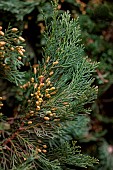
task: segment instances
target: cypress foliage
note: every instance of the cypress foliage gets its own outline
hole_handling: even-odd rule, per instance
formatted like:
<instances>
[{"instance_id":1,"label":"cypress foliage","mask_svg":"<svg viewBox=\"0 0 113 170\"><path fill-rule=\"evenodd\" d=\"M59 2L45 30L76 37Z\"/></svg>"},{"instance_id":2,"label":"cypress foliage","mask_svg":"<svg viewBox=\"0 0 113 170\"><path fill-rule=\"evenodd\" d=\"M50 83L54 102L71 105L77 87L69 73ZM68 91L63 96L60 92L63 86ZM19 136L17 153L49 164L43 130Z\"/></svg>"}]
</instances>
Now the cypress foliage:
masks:
<instances>
[{"instance_id":1,"label":"cypress foliage","mask_svg":"<svg viewBox=\"0 0 113 170\"><path fill-rule=\"evenodd\" d=\"M2 27L0 27L0 77L3 78L7 79L11 82L16 83L16 85L21 84L25 76L24 72L20 72L19 70L23 64L21 60L23 59L21 58L25 58L24 51L25 53L24 44L24 38L22 38L20 33L19 32L17 28L10 28L10 25L9 27L5 32L5 34L2 30Z\"/></svg>"},{"instance_id":2,"label":"cypress foliage","mask_svg":"<svg viewBox=\"0 0 113 170\"><path fill-rule=\"evenodd\" d=\"M75 140L82 135L87 132L88 128L87 125L89 120L86 113L90 113L90 109L85 106L91 102L96 98L97 88L92 86L93 80L92 75L97 65L96 63L92 63L88 58L84 56L84 48L81 43L80 34L81 34L78 20L71 19L69 12L59 15L57 9L57 2L53 6L53 12L50 25L46 24L46 30L44 34L46 45L43 51L43 59L41 63L35 64L31 70L27 73L25 71L25 78L21 77L18 79L13 79L14 75L21 75L18 69L18 64L22 65L19 58L18 53L23 56L21 42L24 39L18 37L17 45L13 47L15 53L8 53L11 55L1 58L2 66L7 59L10 70L9 74L6 77L9 81L14 82L18 85L18 98L20 98L19 104L14 117L10 119L1 113L0 132L1 137L0 144L1 144L0 151L0 159L1 165L0 169L7 170L9 169L14 170L42 169L43 170L68 170L73 168L92 166L99 161L92 157L82 154L78 145L77 147ZM1 52L5 54L9 49L9 45L12 41L12 35L14 38L16 33L12 34L12 29L8 28L8 33L0 36L2 42L3 36L5 41L4 48ZM12 67L11 57L15 57L12 61L16 61ZM15 69L12 76L10 76L12 69ZM5 73L6 66L2 68ZM2 106L2 96L1 99L1 108Z\"/></svg>"}]
</instances>

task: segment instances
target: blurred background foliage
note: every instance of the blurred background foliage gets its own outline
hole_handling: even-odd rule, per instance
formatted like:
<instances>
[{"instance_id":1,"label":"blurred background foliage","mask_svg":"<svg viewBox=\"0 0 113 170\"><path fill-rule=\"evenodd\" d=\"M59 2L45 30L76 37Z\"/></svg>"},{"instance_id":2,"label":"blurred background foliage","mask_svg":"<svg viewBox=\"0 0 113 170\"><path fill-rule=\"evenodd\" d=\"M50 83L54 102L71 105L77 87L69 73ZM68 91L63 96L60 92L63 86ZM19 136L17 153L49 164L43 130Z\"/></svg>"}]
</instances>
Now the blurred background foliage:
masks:
<instances>
[{"instance_id":1,"label":"blurred background foliage","mask_svg":"<svg viewBox=\"0 0 113 170\"><path fill-rule=\"evenodd\" d=\"M113 1L111 0L72 0L60 0L58 8L60 13L69 10L73 19L79 17L79 21L81 28L81 36L85 49L85 54L83 55L88 55L89 59L91 59L100 63L95 75L95 85L99 86L99 91L97 100L93 103L92 108L92 114L90 115L91 121L89 129L89 133L84 135L84 137L79 137L79 141L83 151L89 153L93 153L93 155L100 160L100 164L92 169L99 170L113 170L113 141L112 137L113 129ZM26 40L26 45L27 57L24 62L26 67L22 67L22 70L26 70L30 67L29 60L32 65L42 60L42 48L45 44L44 38L42 34L45 29L45 25L42 14L48 18L48 23L51 19L51 1L47 0L0 0L0 24L4 29L8 27L9 23L23 32L23 36ZM5 80L0 80L0 91L4 97L5 107L7 104L7 108L3 108L3 112L10 117L12 112L15 110L18 100L22 100L16 98L15 91L17 95L18 93L12 82L11 84Z\"/></svg>"}]
</instances>

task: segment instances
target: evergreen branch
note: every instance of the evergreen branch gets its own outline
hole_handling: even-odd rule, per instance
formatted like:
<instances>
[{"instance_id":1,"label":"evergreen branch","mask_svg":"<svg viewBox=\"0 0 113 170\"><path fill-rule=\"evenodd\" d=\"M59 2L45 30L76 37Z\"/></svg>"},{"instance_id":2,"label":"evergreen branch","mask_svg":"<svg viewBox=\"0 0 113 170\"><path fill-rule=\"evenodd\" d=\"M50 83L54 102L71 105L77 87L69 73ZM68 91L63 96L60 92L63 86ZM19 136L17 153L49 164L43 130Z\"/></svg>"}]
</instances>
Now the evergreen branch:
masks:
<instances>
[{"instance_id":1,"label":"evergreen branch","mask_svg":"<svg viewBox=\"0 0 113 170\"><path fill-rule=\"evenodd\" d=\"M62 144L61 145L61 146L56 148L56 150L55 148L53 154L51 153L50 152L51 158L52 159L58 159L61 164L61 165L63 168L64 169L68 169L66 168L70 165L74 165L76 167L82 167L87 168L87 166L93 166L94 163L99 163L97 162L99 161L94 158L89 157L91 156L84 155L80 153L81 151L80 152L80 147L78 146L76 146L76 142L73 142L72 146L70 146L70 144L66 142ZM57 154L54 155L54 153L55 153Z\"/></svg>"},{"instance_id":2,"label":"evergreen branch","mask_svg":"<svg viewBox=\"0 0 113 170\"><path fill-rule=\"evenodd\" d=\"M16 167L23 168L25 164L21 166L22 162L26 162L26 169L31 163L31 167L46 170L61 170L66 169L66 165L81 167L93 166L93 164L99 162L95 159L81 154L79 148L74 145L71 147L69 143L72 139L72 135L68 136L68 133L72 133L71 131L74 127L74 123L77 119L78 126L75 126L76 129L73 135L77 136L76 130L79 126L79 115L90 110L84 107L96 98L97 88L92 87L93 80L92 75L98 64L89 62L88 58L84 56L84 49L80 39L80 28L77 20L72 19L68 12L58 16L57 3L53 7L53 12L51 24L47 29L45 34L46 46L44 49L44 59L42 64L34 65L33 69L33 73L31 73L25 84L19 86L23 96L23 102L17 114L17 118L15 118L9 129L2 134L1 160L2 166L5 170L9 167L13 169ZM11 71L17 71L17 69L22 64L14 62L15 65ZM21 54L23 47L22 49L19 44L19 50L17 46L16 52ZM6 61L5 69L7 64L10 68L10 61L8 57ZM87 123L84 123L82 128L87 129ZM66 135L61 141L60 139L62 134ZM4 43L5 50L9 49ZM12 64L10 69L12 69ZM65 129L67 127L67 132Z\"/></svg>"},{"instance_id":3,"label":"evergreen branch","mask_svg":"<svg viewBox=\"0 0 113 170\"><path fill-rule=\"evenodd\" d=\"M23 47L24 46L23 42L25 41L21 36L19 32L18 34L18 29L16 28L12 28L9 26L5 33L2 31L0 33L0 74L1 78L5 78L14 83L16 83L16 85L22 84L24 81L25 74L24 72L20 72L19 69L23 66L22 57L25 57L24 54L25 51ZM2 30L2 26L1 29Z\"/></svg>"},{"instance_id":4,"label":"evergreen branch","mask_svg":"<svg viewBox=\"0 0 113 170\"><path fill-rule=\"evenodd\" d=\"M0 7L1 10L8 11L12 13L12 14L16 16L17 20L21 20L22 21L25 15L26 15L33 11L34 8L38 5L39 5L40 2L36 2L34 1L30 2L26 2L18 0L10 0L12 1L5 0L7 1L1 0Z\"/></svg>"}]
</instances>

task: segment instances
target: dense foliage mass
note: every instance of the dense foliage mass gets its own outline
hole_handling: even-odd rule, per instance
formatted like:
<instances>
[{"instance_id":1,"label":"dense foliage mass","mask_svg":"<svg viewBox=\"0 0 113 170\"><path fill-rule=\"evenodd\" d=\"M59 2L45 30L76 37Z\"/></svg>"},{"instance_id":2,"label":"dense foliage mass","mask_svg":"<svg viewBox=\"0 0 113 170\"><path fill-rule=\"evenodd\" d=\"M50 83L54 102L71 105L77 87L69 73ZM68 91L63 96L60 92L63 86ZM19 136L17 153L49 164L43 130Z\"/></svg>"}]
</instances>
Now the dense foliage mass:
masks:
<instances>
[{"instance_id":1,"label":"dense foliage mass","mask_svg":"<svg viewBox=\"0 0 113 170\"><path fill-rule=\"evenodd\" d=\"M112 124L113 120L112 111L112 87L113 61L112 57L113 51L112 46L113 36L113 8L112 1L100 0L82 1L84 0L59 0L57 10L55 7L54 12L50 0L5 0L1 0L0 5L0 84L0 103L1 111L0 116L1 120L0 127L1 142L0 153L2 160L1 169L8 169L13 166L13 169L31 169L39 167L43 169L75 169L79 167L92 166L95 159L80 154L80 150L75 141L77 141L82 147L82 151L99 159L99 165L87 169L109 170L113 170L112 159L113 150L112 131ZM92 86L99 86L99 91L97 100L93 104L91 109L91 103L96 97L96 93L97 89ZM95 62L91 63L90 59L93 61L99 61L99 65L97 70ZM69 9L70 13L63 13ZM92 79L92 72L95 80ZM73 152L74 157L70 157ZM24 164L19 166L20 162ZM78 17L79 15L79 24L78 23ZM38 152L38 157L35 156ZM85 57L87 54L89 58ZM92 113L87 115L85 113ZM81 45L82 42L85 46ZM81 30L79 28L80 23ZM54 108L55 110L50 110Z\"/></svg>"}]
</instances>

